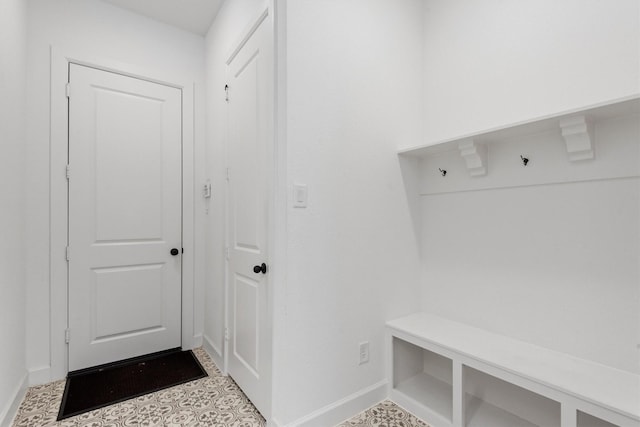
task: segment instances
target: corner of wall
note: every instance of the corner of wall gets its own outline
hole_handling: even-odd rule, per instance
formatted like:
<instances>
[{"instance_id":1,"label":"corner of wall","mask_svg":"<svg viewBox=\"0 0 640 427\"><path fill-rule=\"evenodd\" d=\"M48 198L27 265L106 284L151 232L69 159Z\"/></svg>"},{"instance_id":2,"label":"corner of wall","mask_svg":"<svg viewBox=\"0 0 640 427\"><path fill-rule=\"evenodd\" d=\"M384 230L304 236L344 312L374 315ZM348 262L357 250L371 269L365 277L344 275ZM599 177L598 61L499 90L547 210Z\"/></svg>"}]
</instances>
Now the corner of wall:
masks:
<instances>
[{"instance_id":1,"label":"corner of wall","mask_svg":"<svg viewBox=\"0 0 640 427\"><path fill-rule=\"evenodd\" d=\"M215 346L213 342L208 336L204 335L203 340L202 346L207 353L212 359L218 368L224 373L224 359L222 351Z\"/></svg>"},{"instance_id":2,"label":"corner of wall","mask_svg":"<svg viewBox=\"0 0 640 427\"><path fill-rule=\"evenodd\" d=\"M195 334L192 339L192 348L198 348L203 346L203 335L201 334Z\"/></svg>"},{"instance_id":3,"label":"corner of wall","mask_svg":"<svg viewBox=\"0 0 640 427\"><path fill-rule=\"evenodd\" d=\"M331 425L336 425L371 407L387 398L387 380L385 379L324 407L287 425L286 427L323 427Z\"/></svg>"},{"instance_id":4,"label":"corner of wall","mask_svg":"<svg viewBox=\"0 0 640 427\"><path fill-rule=\"evenodd\" d=\"M50 382L52 378L51 371L51 366L44 366L43 367L33 368L28 370L28 385L33 386L43 384Z\"/></svg>"}]
</instances>

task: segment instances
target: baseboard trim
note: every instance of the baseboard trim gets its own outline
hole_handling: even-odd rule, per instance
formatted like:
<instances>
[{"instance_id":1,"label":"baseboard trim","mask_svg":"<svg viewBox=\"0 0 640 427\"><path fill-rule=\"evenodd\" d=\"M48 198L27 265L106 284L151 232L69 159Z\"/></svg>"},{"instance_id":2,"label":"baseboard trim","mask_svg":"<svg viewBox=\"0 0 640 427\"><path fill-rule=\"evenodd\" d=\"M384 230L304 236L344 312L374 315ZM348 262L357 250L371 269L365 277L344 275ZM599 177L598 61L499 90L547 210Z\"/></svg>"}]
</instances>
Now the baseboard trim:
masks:
<instances>
[{"instance_id":1,"label":"baseboard trim","mask_svg":"<svg viewBox=\"0 0 640 427\"><path fill-rule=\"evenodd\" d=\"M28 373L28 385L31 386L45 384L52 381L51 374L51 366L46 366L40 368L30 369Z\"/></svg>"},{"instance_id":2,"label":"baseboard trim","mask_svg":"<svg viewBox=\"0 0 640 427\"><path fill-rule=\"evenodd\" d=\"M0 427L10 427L16 415L20 405L26 393L28 386L29 375L25 373L22 378L22 379L13 394L13 398L7 406L0 413Z\"/></svg>"},{"instance_id":3,"label":"baseboard trim","mask_svg":"<svg viewBox=\"0 0 640 427\"><path fill-rule=\"evenodd\" d=\"M198 348L203 346L203 336L202 334L198 334L193 336L193 344L192 349Z\"/></svg>"},{"instance_id":4,"label":"baseboard trim","mask_svg":"<svg viewBox=\"0 0 640 427\"><path fill-rule=\"evenodd\" d=\"M324 427L332 425L337 425L362 412L387 398L387 381L383 380L335 402L320 409L287 425L287 427Z\"/></svg>"},{"instance_id":5,"label":"baseboard trim","mask_svg":"<svg viewBox=\"0 0 640 427\"><path fill-rule=\"evenodd\" d=\"M224 373L224 361L221 352L205 334L203 337L203 348L209 355L220 371Z\"/></svg>"}]
</instances>

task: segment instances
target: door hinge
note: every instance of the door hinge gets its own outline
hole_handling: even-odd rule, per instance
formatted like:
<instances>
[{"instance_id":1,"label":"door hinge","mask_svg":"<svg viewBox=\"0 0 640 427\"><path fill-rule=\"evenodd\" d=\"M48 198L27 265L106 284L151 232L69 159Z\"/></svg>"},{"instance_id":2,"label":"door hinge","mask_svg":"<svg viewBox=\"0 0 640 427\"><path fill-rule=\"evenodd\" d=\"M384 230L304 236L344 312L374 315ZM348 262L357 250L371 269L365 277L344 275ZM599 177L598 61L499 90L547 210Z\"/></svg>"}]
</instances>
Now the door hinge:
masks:
<instances>
[{"instance_id":1,"label":"door hinge","mask_svg":"<svg viewBox=\"0 0 640 427\"><path fill-rule=\"evenodd\" d=\"M70 179L70 166L68 163L66 166L66 178L69 179Z\"/></svg>"},{"instance_id":2,"label":"door hinge","mask_svg":"<svg viewBox=\"0 0 640 427\"><path fill-rule=\"evenodd\" d=\"M224 332L224 337L225 341L228 341L229 339L229 333L228 328L225 327Z\"/></svg>"},{"instance_id":3,"label":"door hinge","mask_svg":"<svg viewBox=\"0 0 640 427\"><path fill-rule=\"evenodd\" d=\"M225 101L228 102L229 102L229 86L227 85L226 84L224 89L225 91Z\"/></svg>"},{"instance_id":4,"label":"door hinge","mask_svg":"<svg viewBox=\"0 0 640 427\"><path fill-rule=\"evenodd\" d=\"M70 341L70 329L65 329L65 343L67 343L67 345Z\"/></svg>"},{"instance_id":5,"label":"door hinge","mask_svg":"<svg viewBox=\"0 0 640 427\"><path fill-rule=\"evenodd\" d=\"M70 261L70 248L68 245L66 248L66 261Z\"/></svg>"},{"instance_id":6,"label":"door hinge","mask_svg":"<svg viewBox=\"0 0 640 427\"><path fill-rule=\"evenodd\" d=\"M65 89L67 99L68 98L70 98L70 83L67 83Z\"/></svg>"}]
</instances>

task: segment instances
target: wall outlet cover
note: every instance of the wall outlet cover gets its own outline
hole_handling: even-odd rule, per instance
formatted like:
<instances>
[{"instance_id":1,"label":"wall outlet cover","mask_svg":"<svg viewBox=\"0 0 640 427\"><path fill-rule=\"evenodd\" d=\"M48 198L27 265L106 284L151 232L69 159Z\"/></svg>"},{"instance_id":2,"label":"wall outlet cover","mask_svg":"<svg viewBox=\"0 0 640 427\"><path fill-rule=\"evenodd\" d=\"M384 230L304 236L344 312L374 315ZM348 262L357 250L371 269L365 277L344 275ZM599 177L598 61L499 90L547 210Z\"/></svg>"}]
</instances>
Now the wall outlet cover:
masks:
<instances>
[{"instance_id":1,"label":"wall outlet cover","mask_svg":"<svg viewBox=\"0 0 640 427\"><path fill-rule=\"evenodd\" d=\"M367 341L368 342L363 342L359 344L359 365L361 365L369 362L369 342Z\"/></svg>"}]
</instances>

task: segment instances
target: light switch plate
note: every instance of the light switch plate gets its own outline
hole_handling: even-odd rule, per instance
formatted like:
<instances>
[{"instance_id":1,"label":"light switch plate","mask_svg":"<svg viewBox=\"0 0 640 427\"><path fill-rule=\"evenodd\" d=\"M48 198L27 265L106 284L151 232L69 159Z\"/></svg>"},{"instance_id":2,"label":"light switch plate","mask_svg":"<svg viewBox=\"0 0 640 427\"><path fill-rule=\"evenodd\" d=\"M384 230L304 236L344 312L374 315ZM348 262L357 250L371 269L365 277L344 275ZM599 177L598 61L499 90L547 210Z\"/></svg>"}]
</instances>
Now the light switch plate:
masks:
<instances>
[{"instance_id":1,"label":"light switch plate","mask_svg":"<svg viewBox=\"0 0 640 427\"><path fill-rule=\"evenodd\" d=\"M303 184L294 184L293 189L293 208L307 208L307 186Z\"/></svg>"},{"instance_id":2,"label":"light switch plate","mask_svg":"<svg viewBox=\"0 0 640 427\"><path fill-rule=\"evenodd\" d=\"M207 180L203 186L202 193L203 197L206 198L211 198L212 194L211 192L212 190L211 184L210 180Z\"/></svg>"}]
</instances>

